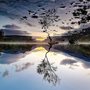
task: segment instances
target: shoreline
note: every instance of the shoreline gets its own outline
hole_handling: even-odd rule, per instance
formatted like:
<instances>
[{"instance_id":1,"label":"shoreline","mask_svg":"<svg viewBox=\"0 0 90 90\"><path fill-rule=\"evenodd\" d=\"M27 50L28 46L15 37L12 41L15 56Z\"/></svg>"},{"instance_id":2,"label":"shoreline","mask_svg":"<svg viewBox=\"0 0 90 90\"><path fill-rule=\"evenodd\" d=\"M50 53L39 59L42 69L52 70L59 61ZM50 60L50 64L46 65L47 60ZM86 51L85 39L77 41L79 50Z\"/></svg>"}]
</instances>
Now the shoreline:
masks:
<instances>
[{"instance_id":1,"label":"shoreline","mask_svg":"<svg viewBox=\"0 0 90 90\"><path fill-rule=\"evenodd\" d=\"M0 45L4 44L3 45L5 44L6 45L10 44L8 45L37 45L35 44L40 45L49 45L49 43L47 42L32 42L20 41L21 42L17 41L11 41L13 42L9 41L0 41ZM57 45L90 45L90 42L78 42L75 44L70 44L67 42L58 42ZM54 43L54 45L55 45L55 44Z\"/></svg>"}]
</instances>

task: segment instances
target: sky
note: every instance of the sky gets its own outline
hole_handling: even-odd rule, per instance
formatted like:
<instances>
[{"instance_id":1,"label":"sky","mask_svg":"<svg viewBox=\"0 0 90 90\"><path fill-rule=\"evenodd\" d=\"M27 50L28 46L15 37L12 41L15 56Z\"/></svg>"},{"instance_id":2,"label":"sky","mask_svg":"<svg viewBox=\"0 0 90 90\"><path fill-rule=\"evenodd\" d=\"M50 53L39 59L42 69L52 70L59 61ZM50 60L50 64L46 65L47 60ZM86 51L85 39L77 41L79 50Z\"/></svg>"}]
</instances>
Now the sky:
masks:
<instances>
[{"instance_id":1,"label":"sky","mask_svg":"<svg viewBox=\"0 0 90 90\"><path fill-rule=\"evenodd\" d=\"M75 25L71 25L69 22L69 19L73 17L71 12L75 9L69 4L74 1L77 2L79 1L77 0L0 0L0 29L8 29L2 26L9 25L15 25L21 28L18 29L23 32L23 31L27 32L26 35L28 32L28 35L37 36L47 36L46 33L41 32L43 31L38 19L34 19L29 15L28 10L36 12L41 13L41 12L43 13L42 7L43 8L47 9L46 10L54 8L57 10L57 15L59 15L61 20L58 22L54 24L57 26L51 26L49 27L49 31L52 36L55 35L60 35L70 30L74 30L75 29L80 28L80 26L76 24ZM27 20L21 20L23 16L24 17L26 16L28 17ZM65 8L60 8L63 6L65 6ZM53 32L56 30L58 32ZM76 21L75 19L72 20ZM33 14L32 12L31 16Z\"/></svg>"}]
</instances>

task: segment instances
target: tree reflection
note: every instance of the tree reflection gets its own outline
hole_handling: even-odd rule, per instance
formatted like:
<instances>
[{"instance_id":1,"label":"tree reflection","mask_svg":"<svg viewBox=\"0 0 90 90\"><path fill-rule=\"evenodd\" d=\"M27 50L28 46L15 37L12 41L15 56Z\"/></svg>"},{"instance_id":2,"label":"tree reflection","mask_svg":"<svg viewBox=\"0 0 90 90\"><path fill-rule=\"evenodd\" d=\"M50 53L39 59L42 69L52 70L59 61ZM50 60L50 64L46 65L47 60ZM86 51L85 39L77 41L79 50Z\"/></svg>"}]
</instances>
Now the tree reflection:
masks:
<instances>
[{"instance_id":1,"label":"tree reflection","mask_svg":"<svg viewBox=\"0 0 90 90\"><path fill-rule=\"evenodd\" d=\"M37 68L37 72L42 75L43 75L43 79L49 82L49 83L53 83L51 84L55 85L60 82L58 81L60 80L58 76L57 76L55 72L57 69L57 67L54 67L52 63L49 62L48 57L49 56L47 56L50 51L50 50L52 47L51 43L50 45L49 43L49 48L45 55L44 59L42 61L38 66Z\"/></svg>"}]
</instances>

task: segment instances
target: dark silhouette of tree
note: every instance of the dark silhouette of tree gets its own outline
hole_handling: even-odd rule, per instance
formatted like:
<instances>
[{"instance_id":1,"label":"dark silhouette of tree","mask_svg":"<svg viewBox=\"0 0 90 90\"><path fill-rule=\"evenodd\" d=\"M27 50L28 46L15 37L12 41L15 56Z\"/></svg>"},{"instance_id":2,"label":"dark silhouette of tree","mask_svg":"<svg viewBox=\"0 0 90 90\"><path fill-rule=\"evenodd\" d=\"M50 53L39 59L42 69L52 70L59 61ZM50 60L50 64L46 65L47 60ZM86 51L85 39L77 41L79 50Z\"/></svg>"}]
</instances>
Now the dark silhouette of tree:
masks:
<instances>
[{"instance_id":1,"label":"dark silhouette of tree","mask_svg":"<svg viewBox=\"0 0 90 90\"><path fill-rule=\"evenodd\" d=\"M48 45L49 43L49 48L45 55L45 57L42 61L41 64L38 65L37 71L38 73L43 75L43 79L47 80L48 82L54 84L52 85L56 85L59 81L59 78L56 74L55 72L57 68L58 67L55 67L49 62L48 57L49 56L47 56L50 51L51 47L52 49L53 44L54 44L52 39L49 33L48 32L49 27L53 25L55 21L56 23L59 19L58 20L59 16L56 15L56 9L48 9L50 10L45 10L44 12L40 14L40 19L38 20L41 22L39 22L41 25L43 30L44 28L43 32L47 33L49 40Z\"/></svg>"},{"instance_id":2,"label":"dark silhouette of tree","mask_svg":"<svg viewBox=\"0 0 90 90\"><path fill-rule=\"evenodd\" d=\"M44 29L44 32L49 30L47 29L54 24L54 22L60 21L59 20L59 15L58 17L56 9L49 9L47 10L46 10L42 13L40 15L40 20L39 18L40 22L38 22L42 25L42 29Z\"/></svg>"},{"instance_id":3,"label":"dark silhouette of tree","mask_svg":"<svg viewBox=\"0 0 90 90\"><path fill-rule=\"evenodd\" d=\"M4 33L1 29L0 31L0 40L2 40L4 36Z\"/></svg>"},{"instance_id":4,"label":"dark silhouette of tree","mask_svg":"<svg viewBox=\"0 0 90 90\"><path fill-rule=\"evenodd\" d=\"M4 34L2 30L0 30L0 36L3 36Z\"/></svg>"},{"instance_id":5,"label":"dark silhouette of tree","mask_svg":"<svg viewBox=\"0 0 90 90\"><path fill-rule=\"evenodd\" d=\"M72 38L70 39L69 40L69 44L75 44L75 40Z\"/></svg>"},{"instance_id":6,"label":"dark silhouette of tree","mask_svg":"<svg viewBox=\"0 0 90 90\"><path fill-rule=\"evenodd\" d=\"M57 12L55 8L54 9L50 9L46 10L39 15L39 22L42 27L43 31L43 32L47 33L49 41L48 43L49 45L52 44L52 45L58 43L54 41L53 41L49 33L49 27L54 25L56 21L57 22L60 20L58 14L57 16ZM54 31L55 31L55 30L54 29Z\"/></svg>"},{"instance_id":7,"label":"dark silhouette of tree","mask_svg":"<svg viewBox=\"0 0 90 90\"><path fill-rule=\"evenodd\" d=\"M48 33L47 34L49 40L48 45L49 43L49 48L45 55L44 59L42 60L41 64L39 64L37 68L37 72L42 75L43 75L43 79L49 81L47 82L54 84L52 85L56 85L59 81L60 80L58 76L57 76L55 72L57 68L58 67L54 67L53 64L50 63L48 59L48 56L47 56L50 51L50 50L55 43L56 45L56 42L52 40L52 39L49 33L49 27L54 25L56 21L57 22L60 20L58 14L57 16L57 12L55 8L54 9L50 9L46 10L46 9L42 7L41 9L43 9L43 13L42 11L41 13L37 11L38 12L34 11L36 12L33 11L33 12L30 10L28 10L29 16L32 12L31 18L36 19L38 19L38 21L42 28L44 33ZM26 15L25 20L26 18L27 17L28 18ZM40 5L39 7L41 7Z\"/></svg>"},{"instance_id":8,"label":"dark silhouette of tree","mask_svg":"<svg viewBox=\"0 0 90 90\"><path fill-rule=\"evenodd\" d=\"M54 8L50 9L46 9L41 6L41 5L38 7L42 7L40 9L36 11L28 10L28 12L29 16L22 16L21 18L22 20L29 21L28 19L30 16L30 18L38 20L39 25L40 24L43 31L43 32L47 33L49 40L49 42L52 42L52 39L49 33L49 27L54 25L56 21L57 22L60 20L58 15L57 14L57 10ZM54 31L56 32L55 29ZM42 10L43 8L43 12ZM54 44L54 43L53 42L53 44Z\"/></svg>"}]
</instances>

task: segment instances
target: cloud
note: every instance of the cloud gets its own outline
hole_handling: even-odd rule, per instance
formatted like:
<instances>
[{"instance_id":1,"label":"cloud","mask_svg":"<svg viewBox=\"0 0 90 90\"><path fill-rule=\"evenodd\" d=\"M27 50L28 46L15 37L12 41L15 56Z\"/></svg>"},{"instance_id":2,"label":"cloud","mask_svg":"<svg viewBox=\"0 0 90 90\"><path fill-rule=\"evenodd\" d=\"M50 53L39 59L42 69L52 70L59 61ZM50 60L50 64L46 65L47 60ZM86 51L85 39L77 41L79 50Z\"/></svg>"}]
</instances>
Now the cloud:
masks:
<instances>
[{"instance_id":1,"label":"cloud","mask_svg":"<svg viewBox=\"0 0 90 90\"><path fill-rule=\"evenodd\" d=\"M6 36L7 35L15 35L26 36L31 35L25 31L17 30L12 30L6 29L2 29L0 30L4 31L4 35Z\"/></svg>"},{"instance_id":2,"label":"cloud","mask_svg":"<svg viewBox=\"0 0 90 90\"><path fill-rule=\"evenodd\" d=\"M74 29L73 27L69 26L61 26L60 28L65 30L69 30Z\"/></svg>"},{"instance_id":3,"label":"cloud","mask_svg":"<svg viewBox=\"0 0 90 90\"><path fill-rule=\"evenodd\" d=\"M64 59L63 62L62 60L60 64L65 65L72 65L76 63L77 63L77 61L70 59Z\"/></svg>"},{"instance_id":4,"label":"cloud","mask_svg":"<svg viewBox=\"0 0 90 90\"><path fill-rule=\"evenodd\" d=\"M28 16L29 18L27 19L30 19L28 23L28 20L27 23L24 24L27 24L29 26L34 26L32 25L33 23L36 24L38 23L35 23L35 19L33 20L29 17L31 17L28 12L28 10L33 11L31 12L35 11L36 14L38 12L36 12L37 10L40 14L43 10L41 9L44 8L47 10L54 7L53 6L55 6L55 8L56 8L58 12L57 12L61 19L64 20L65 18L65 20L69 19L69 16L72 15L68 13L66 18L66 15L61 11L63 10L58 11L62 5L62 4L67 7L67 10L65 9L64 13L65 11L66 13L69 7L66 6L69 4L69 1L74 1L72 0L0 0L0 15L3 15L8 17L12 19L15 19L20 21L20 19L24 16ZM67 30L72 28L69 28L71 27L67 28L68 29ZM34 13L30 13L31 15ZM77 1L79 0L74 0ZM32 24L30 23L33 22ZM65 29L66 31L66 28L64 28ZM63 14L63 18L62 16Z\"/></svg>"},{"instance_id":5,"label":"cloud","mask_svg":"<svg viewBox=\"0 0 90 90\"><path fill-rule=\"evenodd\" d=\"M86 69L90 69L90 62L86 62L82 63L82 66Z\"/></svg>"},{"instance_id":6,"label":"cloud","mask_svg":"<svg viewBox=\"0 0 90 90\"><path fill-rule=\"evenodd\" d=\"M4 35L22 35L27 36L31 34L26 31L22 31L19 26L18 26L14 24L9 25L11 24L9 24L7 25L2 26L4 27L4 29L0 29L1 30L4 32Z\"/></svg>"},{"instance_id":7,"label":"cloud","mask_svg":"<svg viewBox=\"0 0 90 90\"><path fill-rule=\"evenodd\" d=\"M10 24L2 26L7 29L20 29L20 27L14 24L10 25Z\"/></svg>"}]
</instances>

